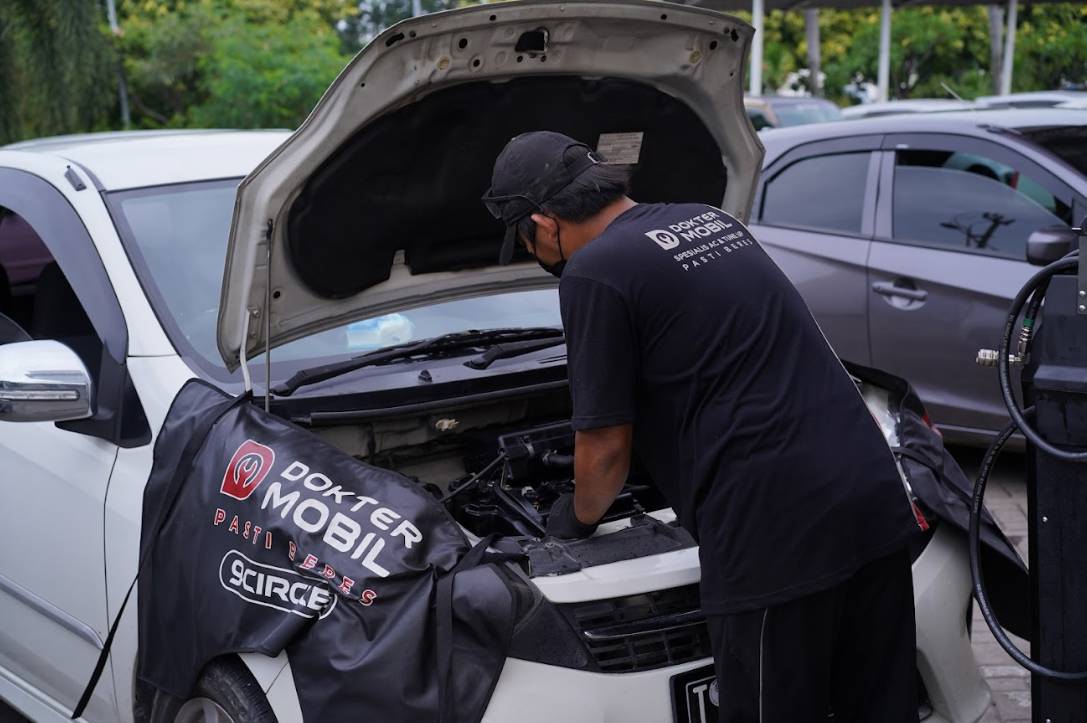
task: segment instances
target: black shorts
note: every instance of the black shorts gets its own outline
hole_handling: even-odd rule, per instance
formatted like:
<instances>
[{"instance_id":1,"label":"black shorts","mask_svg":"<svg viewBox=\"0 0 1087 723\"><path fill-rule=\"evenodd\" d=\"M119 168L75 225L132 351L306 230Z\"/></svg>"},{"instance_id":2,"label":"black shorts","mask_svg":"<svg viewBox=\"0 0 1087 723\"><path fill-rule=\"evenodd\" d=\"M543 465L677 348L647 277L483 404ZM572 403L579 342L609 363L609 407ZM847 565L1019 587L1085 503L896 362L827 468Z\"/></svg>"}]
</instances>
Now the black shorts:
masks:
<instances>
[{"instance_id":1,"label":"black shorts","mask_svg":"<svg viewBox=\"0 0 1087 723\"><path fill-rule=\"evenodd\" d=\"M915 628L911 563L907 550L867 563L851 577L833 588L767 608L724 616L707 617L719 683L720 723L892 723L916 723L918 714Z\"/></svg>"}]
</instances>

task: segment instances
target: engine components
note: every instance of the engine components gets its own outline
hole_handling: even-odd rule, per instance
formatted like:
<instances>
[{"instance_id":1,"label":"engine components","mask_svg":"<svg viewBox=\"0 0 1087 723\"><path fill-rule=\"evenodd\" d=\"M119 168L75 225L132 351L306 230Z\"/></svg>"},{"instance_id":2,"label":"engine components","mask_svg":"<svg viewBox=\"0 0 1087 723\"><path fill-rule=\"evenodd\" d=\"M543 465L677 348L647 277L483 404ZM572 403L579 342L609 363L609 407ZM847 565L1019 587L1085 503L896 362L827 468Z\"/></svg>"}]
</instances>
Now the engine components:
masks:
<instances>
[{"instance_id":1,"label":"engine components","mask_svg":"<svg viewBox=\"0 0 1087 723\"><path fill-rule=\"evenodd\" d=\"M442 498L456 519L476 535L497 534L503 536L540 538L545 535L547 519L552 505L559 496L574 489L573 470L574 433L568 420L499 435L496 440L498 456L478 471L451 485L451 491ZM664 507L654 486L639 478L636 471L604 517L603 522L634 516L647 510Z\"/></svg>"}]
</instances>

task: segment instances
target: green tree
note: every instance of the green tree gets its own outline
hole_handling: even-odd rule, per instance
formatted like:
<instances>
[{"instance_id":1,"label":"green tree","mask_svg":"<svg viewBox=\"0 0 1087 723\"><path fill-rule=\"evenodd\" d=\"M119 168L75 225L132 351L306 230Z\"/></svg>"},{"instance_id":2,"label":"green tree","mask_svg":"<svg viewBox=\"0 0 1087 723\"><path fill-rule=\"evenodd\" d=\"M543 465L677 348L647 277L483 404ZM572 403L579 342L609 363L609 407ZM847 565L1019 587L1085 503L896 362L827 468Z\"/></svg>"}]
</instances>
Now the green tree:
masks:
<instances>
[{"instance_id":1,"label":"green tree","mask_svg":"<svg viewBox=\"0 0 1087 723\"><path fill-rule=\"evenodd\" d=\"M338 24L345 43L350 52L356 52L382 31L398 22L412 16L412 0L364 0L357 4L357 13L351 16L347 16ZM452 8L465 3L454 0L421 0L421 7L425 13L435 12ZM477 4L475 1L466 4Z\"/></svg>"},{"instance_id":2,"label":"green tree","mask_svg":"<svg viewBox=\"0 0 1087 723\"><path fill-rule=\"evenodd\" d=\"M81 131L108 126L116 90L115 66L104 16L98 3L85 0L1 0L0 5L0 144L29 137Z\"/></svg>"},{"instance_id":3,"label":"green tree","mask_svg":"<svg viewBox=\"0 0 1087 723\"><path fill-rule=\"evenodd\" d=\"M767 87L779 87L785 84L789 74L806 67L806 55L807 43L802 12L792 12L774 11L769 15L770 22L766 24L766 31L764 55L764 83L768 83Z\"/></svg>"},{"instance_id":4,"label":"green tree","mask_svg":"<svg viewBox=\"0 0 1087 723\"><path fill-rule=\"evenodd\" d=\"M962 8L928 7L897 10L893 16L890 61L890 93L895 98L920 97L949 97L942 84L946 84L961 95L973 97L988 89L988 42L987 19L983 6ZM839 87L843 81L859 77L873 83L877 76L879 36L879 15L874 11L856 31L851 44L845 53L827 62L828 86Z\"/></svg>"},{"instance_id":5,"label":"green tree","mask_svg":"<svg viewBox=\"0 0 1087 723\"><path fill-rule=\"evenodd\" d=\"M385 28L409 16L412 0L118 0L122 33L113 39L105 26L102 0L0 0L0 143L31 136L117 127L117 70L120 64L128 78L135 127L228 127L297 126L352 54ZM890 89L894 97L946 96L943 83L967 98L989 91L990 85L988 23L982 6L962 7L908 7L894 12ZM1087 4L1027 4L1021 9L1014 82L1015 90L1054 88L1087 81ZM845 103L844 85L853 81L876 82L880 14L877 8L820 11L826 95ZM766 16L763 78L769 93L807 64L803 13L774 11ZM472 0L421 0L427 12L477 2Z\"/></svg>"},{"instance_id":6,"label":"green tree","mask_svg":"<svg viewBox=\"0 0 1087 723\"><path fill-rule=\"evenodd\" d=\"M206 99L208 94L198 66L201 58L211 51L211 31L218 19L213 7L207 2L185 3L176 8L165 2L144 2L122 6L125 12L121 22L123 33L120 45L125 72L128 79L134 124L138 127L181 126L186 123L188 109Z\"/></svg>"},{"instance_id":7,"label":"green tree","mask_svg":"<svg viewBox=\"0 0 1087 723\"><path fill-rule=\"evenodd\" d=\"M1034 5L1025 7L1020 18L1013 74L1013 90L1020 91L1053 88L1074 84L1087 85L1087 4Z\"/></svg>"},{"instance_id":8,"label":"green tree","mask_svg":"<svg viewBox=\"0 0 1087 723\"><path fill-rule=\"evenodd\" d=\"M891 97L950 97L943 84L968 99L991 92L992 73L1000 69L990 69L988 23L984 6L902 8L893 12L890 87ZM1014 90L1033 90L1054 88L1087 81L1087 4L1063 4L1027 5L1020 14L1014 71ZM842 87L853 81L875 83L877 76L880 14L877 7L854 10L820 10L822 56L828 97L848 103ZM767 15L765 35L764 74L767 88L779 87L789 72L805 67L806 48L801 12L774 12Z\"/></svg>"},{"instance_id":9,"label":"green tree","mask_svg":"<svg viewBox=\"0 0 1087 723\"><path fill-rule=\"evenodd\" d=\"M334 26L351 7L340 0L193 0L175 3L164 0L143 0L126 8L122 46L126 71L130 84L135 123L143 127L296 127L306 115L348 59L341 51L342 41Z\"/></svg>"},{"instance_id":10,"label":"green tree","mask_svg":"<svg viewBox=\"0 0 1087 723\"><path fill-rule=\"evenodd\" d=\"M347 58L340 54L340 39L329 25L314 15L296 15L287 26L272 24L247 25L236 18L228 19L214 32L211 51L198 62L207 79L207 99L190 109L188 116L190 124L202 127L235 127L244 128L277 127L296 128L307 115L346 63Z\"/></svg>"}]
</instances>

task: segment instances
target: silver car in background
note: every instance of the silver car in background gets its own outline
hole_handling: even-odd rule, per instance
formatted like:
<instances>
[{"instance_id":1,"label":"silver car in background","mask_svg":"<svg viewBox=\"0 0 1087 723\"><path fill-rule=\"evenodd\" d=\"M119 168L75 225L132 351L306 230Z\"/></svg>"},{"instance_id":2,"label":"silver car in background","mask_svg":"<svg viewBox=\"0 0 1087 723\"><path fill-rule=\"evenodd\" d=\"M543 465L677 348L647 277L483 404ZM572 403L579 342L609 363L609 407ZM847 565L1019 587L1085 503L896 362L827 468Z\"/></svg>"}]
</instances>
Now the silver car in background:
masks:
<instances>
[{"instance_id":1,"label":"silver car in background","mask_svg":"<svg viewBox=\"0 0 1087 723\"><path fill-rule=\"evenodd\" d=\"M1082 102L1087 100L1087 91L1079 90L1054 90L1052 91L1043 91L1023 92L1000 95L981 96L976 99L977 104L993 109L1022 108L1044 108L1061 106L1065 103L1072 102Z\"/></svg>"},{"instance_id":2,"label":"silver car in background","mask_svg":"<svg viewBox=\"0 0 1087 723\"><path fill-rule=\"evenodd\" d=\"M787 127L838 120L844 117L840 108L834 103L825 99L812 97L756 96L744 96L744 102L746 113L756 131L771 128Z\"/></svg>"},{"instance_id":3,"label":"silver car in background","mask_svg":"<svg viewBox=\"0 0 1087 723\"><path fill-rule=\"evenodd\" d=\"M1012 297L1036 269L1028 260L1028 238L1039 229L1077 225L1087 214L1087 112L1064 109L1035 109L900 115L766 131L760 135L767 151L752 214L752 230L804 296L829 341L842 358L873 366L911 380L936 424L954 441L982 443L1007 420L994 371L975 365L978 348L994 348Z\"/></svg>"},{"instance_id":4,"label":"silver car in background","mask_svg":"<svg viewBox=\"0 0 1087 723\"><path fill-rule=\"evenodd\" d=\"M846 119L856 119L869 118L910 113L923 113L971 110L978 107L974 102L950 99L920 98L867 103L843 108L841 112L842 117Z\"/></svg>"}]
</instances>

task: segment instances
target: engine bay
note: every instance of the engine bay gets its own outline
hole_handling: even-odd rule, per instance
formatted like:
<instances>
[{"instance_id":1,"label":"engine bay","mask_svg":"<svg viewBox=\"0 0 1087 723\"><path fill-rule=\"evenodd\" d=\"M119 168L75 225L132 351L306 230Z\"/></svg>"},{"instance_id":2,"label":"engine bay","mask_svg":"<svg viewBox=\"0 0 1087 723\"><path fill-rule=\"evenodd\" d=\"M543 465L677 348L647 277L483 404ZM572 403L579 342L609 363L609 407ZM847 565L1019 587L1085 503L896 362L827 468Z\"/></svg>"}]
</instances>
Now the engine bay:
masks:
<instances>
[{"instance_id":1,"label":"engine bay","mask_svg":"<svg viewBox=\"0 0 1087 723\"><path fill-rule=\"evenodd\" d=\"M601 521L606 530L588 539L569 541L546 537L547 521L553 504L560 496L574 490L574 433L569 420L569 396L551 388L496 399L430 407L378 415L363 409L338 423L306 425L326 440L365 463L399 472L434 496L466 531L478 540L494 534L502 550L522 553L530 576L560 574L595 565L691 547L697 544L676 522L665 499L634 453L625 486ZM854 378L863 397L890 444L897 444L897 403L891 390Z\"/></svg>"},{"instance_id":2,"label":"engine bay","mask_svg":"<svg viewBox=\"0 0 1087 723\"><path fill-rule=\"evenodd\" d=\"M496 439L497 455L478 471L455 482L442 498L456 520L474 534L540 538L544 536L551 506L560 495L573 491L573 459L574 433L568 420L501 434ZM627 518L667 506L644 471L635 468L602 522Z\"/></svg>"},{"instance_id":3,"label":"engine bay","mask_svg":"<svg viewBox=\"0 0 1087 723\"><path fill-rule=\"evenodd\" d=\"M489 403L433 410L426 413L360 420L355 423L311 427L314 432L365 463L400 472L441 501L457 522L473 535L481 538L490 535L528 540L544 538L551 506L560 495L574 490L574 433L569 422L568 397L551 393L520 397ZM635 455L626 485L602 521L611 522L669 507Z\"/></svg>"}]
</instances>

